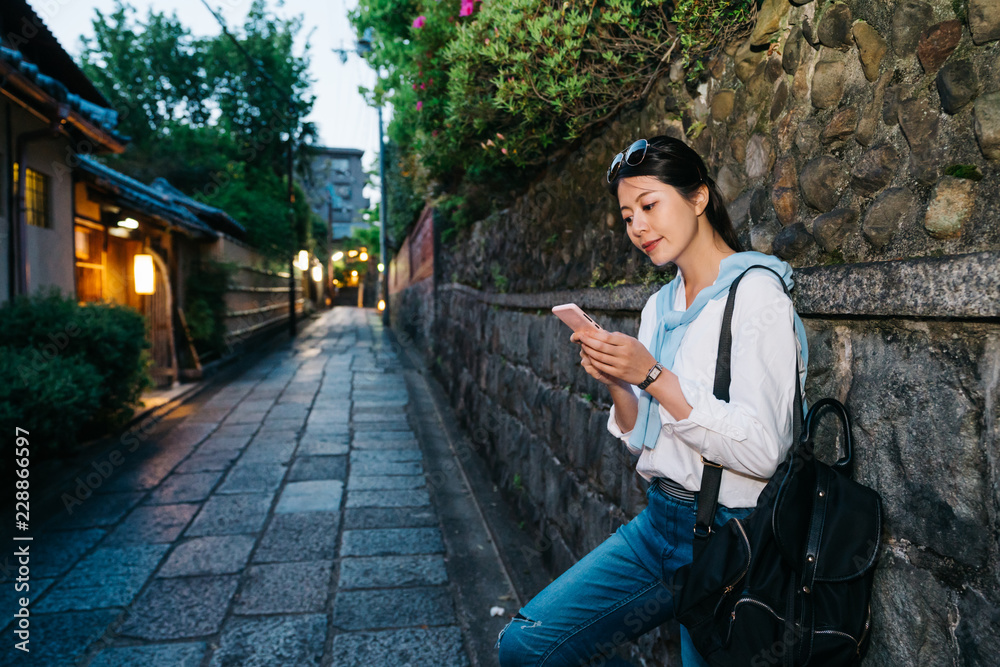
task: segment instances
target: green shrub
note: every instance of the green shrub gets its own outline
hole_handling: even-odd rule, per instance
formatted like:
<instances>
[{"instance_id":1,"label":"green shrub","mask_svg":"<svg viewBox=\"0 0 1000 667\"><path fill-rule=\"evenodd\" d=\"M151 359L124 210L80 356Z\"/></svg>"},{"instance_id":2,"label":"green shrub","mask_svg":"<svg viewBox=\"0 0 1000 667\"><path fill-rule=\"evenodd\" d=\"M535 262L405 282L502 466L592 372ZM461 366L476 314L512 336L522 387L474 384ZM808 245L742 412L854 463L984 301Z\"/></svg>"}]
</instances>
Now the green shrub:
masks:
<instances>
[{"instance_id":1,"label":"green shrub","mask_svg":"<svg viewBox=\"0 0 1000 667\"><path fill-rule=\"evenodd\" d=\"M16 372L24 392L44 395L51 390L42 385L47 381L58 382L60 396L71 404L88 406L88 418L76 434L95 435L120 426L130 418L142 392L150 383L147 373L149 362L145 320L142 315L129 307L106 303L78 305L74 299L62 297L56 289L36 296L17 298L0 306L0 346L17 355L17 364L5 367ZM73 387L80 398L68 400ZM5 404L4 410L12 411L11 404ZM25 358L33 363L24 367Z\"/></svg>"},{"instance_id":2,"label":"green shrub","mask_svg":"<svg viewBox=\"0 0 1000 667\"><path fill-rule=\"evenodd\" d=\"M226 350L226 317L228 309L225 299L225 294L229 289L232 277L236 270L236 266L229 263L206 261L186 280L186 302L185 317L192 337L200 354L206 356L210 354L223 355Z\"/></svg>"},{"instance_id":3,"label":"green shrub","mask_svg":"<svg viewBox=\"0 0 1000 667\"><path fill-rule=\"evenodd\" d=\"M33 348L20 349L0 347L0 427L3 433L12 437L17 427L29 431L29 440L34 447L49 450L67 449L74 445L83 425L92 418L100 403L100 391L94 380L97 370L78 355L57 355L50 357Z\"/></svg>"}]
</instances>

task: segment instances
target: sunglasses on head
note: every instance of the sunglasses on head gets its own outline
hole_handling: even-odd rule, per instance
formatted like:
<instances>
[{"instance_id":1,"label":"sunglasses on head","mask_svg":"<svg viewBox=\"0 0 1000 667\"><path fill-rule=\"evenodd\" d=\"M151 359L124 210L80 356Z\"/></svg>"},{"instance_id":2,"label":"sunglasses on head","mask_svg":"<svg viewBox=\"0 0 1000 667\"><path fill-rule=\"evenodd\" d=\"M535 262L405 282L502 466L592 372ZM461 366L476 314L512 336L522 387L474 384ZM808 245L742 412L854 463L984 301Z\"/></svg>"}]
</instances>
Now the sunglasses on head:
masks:
<instances>
[{"instance_id":1,"label":"sunglasses on head","mask_svg":"<svg viewBox=\"0 0 1000 667\"><path fill-rule=\"evenodd\" d=\"M641 163L645 156L648 146L648 142L644 139L640 139L631 144L627 149L617 154L614 158L607 172L606 178L608 183L612 182L617 174L623 162L631 166L636 166Z\"/></svg>"}]
</instances>

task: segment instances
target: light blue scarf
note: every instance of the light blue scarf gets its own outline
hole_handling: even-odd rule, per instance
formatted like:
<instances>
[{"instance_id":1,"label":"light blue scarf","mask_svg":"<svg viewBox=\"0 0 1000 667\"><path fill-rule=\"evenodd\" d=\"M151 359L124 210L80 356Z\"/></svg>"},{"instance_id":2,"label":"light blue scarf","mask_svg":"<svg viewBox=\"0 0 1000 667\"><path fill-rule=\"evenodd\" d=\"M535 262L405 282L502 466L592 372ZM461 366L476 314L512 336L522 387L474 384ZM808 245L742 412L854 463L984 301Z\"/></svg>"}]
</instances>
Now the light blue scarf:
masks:
<instances>
[{"instance_id":1,"label":"light blue scarf","mask_svg":"<svg viewBox=\"0 0 1000 667\"><path fill-rule=\"evenodd\" d=\"M674 309L677 288L681 281L675 279L658 291L656 298L656 310L658 322L650 351L665 369L671 370L678 349L689 325L709 302L728 296L730 286L734 280L750 266L761 265L771 268L780 274L789 291L793 286L791 265L772 256L757 252L741 252L728 256L722 260L718 277L714 284L701 290L687 311L679 311ZM647 391L641 391L635 428L630 440L634 446L641 442L645 447L654 448L661 429L657 402ZM804 368L808 362L808 351L806 335L801 321L796 312L793 323L801 346ZM759 273L768 273L760 269Z\"/></svg>"}]
</instances>

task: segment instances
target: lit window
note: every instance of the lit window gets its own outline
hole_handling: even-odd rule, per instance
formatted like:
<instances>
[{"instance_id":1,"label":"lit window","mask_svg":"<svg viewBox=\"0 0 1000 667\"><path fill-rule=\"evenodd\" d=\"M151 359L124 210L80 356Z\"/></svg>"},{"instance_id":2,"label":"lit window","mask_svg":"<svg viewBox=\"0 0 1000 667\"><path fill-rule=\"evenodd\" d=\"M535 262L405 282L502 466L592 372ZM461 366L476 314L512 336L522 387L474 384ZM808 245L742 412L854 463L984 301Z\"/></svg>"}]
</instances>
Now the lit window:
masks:
<instances>
[{"instance_id":1,"label":"lit window","mask_svg":"<svg viewBox=\"0 0 1000 667\"><path fill-rule=\"evenodd\" d=\"M51 227L49 203L49 177L28 167L26 171L26 215L28 225L46 228ZM19 176L19 165L15 162L14 169L14 191L16 196Z\"/></svg>"}]
</instances>

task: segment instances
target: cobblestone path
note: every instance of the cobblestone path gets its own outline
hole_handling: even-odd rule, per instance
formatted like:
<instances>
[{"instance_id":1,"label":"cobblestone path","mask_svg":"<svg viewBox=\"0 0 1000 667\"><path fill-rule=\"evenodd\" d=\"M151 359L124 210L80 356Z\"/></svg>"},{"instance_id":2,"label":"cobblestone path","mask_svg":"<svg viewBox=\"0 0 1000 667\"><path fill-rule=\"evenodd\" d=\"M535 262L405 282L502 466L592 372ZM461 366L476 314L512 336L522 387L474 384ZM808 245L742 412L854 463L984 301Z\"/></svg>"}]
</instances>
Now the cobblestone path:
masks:
<instances>
[{"instance_id":1,"label":"cobblestone path","mask_svg":"<svg viewBox=\"0 0 1000 667\"><path fill-rule=\"evenodd\" d=\"M311 323L295 342L273 352L193 408L182 406L170 417L170 430L138 435L138 447L119 447L124 462L107 479L101 476L102 453L73 493L82 499L38 529L31 547L31 655L13 649L10 615L5 612L1 664L120 666L126 665L213 666L304 665L380 667L398 665L468 666L470 662L446 568L444 536L427 487L422 454L407 416L408 390L396 351L385 342L379 318L374 312L339 307ZM12 583L4 582L4 609L14 609Z\"/></svg>"}]
</instances>

